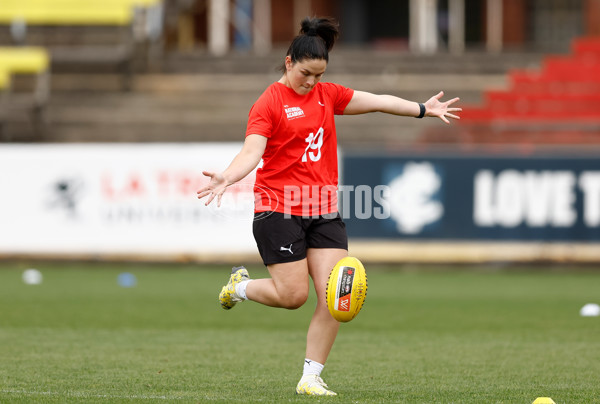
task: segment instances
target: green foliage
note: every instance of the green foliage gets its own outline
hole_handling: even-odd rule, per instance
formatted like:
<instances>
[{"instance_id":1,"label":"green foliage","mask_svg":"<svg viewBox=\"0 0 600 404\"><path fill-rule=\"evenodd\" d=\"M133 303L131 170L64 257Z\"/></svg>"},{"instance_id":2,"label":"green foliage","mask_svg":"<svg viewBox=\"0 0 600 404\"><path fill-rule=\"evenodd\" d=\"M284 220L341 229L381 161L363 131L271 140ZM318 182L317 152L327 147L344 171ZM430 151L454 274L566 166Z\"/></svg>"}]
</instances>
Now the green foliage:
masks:
<instances>
[{"instance_id":1,"label":"green foliage","mask_svg":"<svg viewBox=\"0 0 600 404\"><path fill-rule=\"evenodd\" d=\"M315 304L314 293L305 306L296 311L268 308L248 301L227 312L218 307L217 295L228 276L229 268L186 265L142 265L87 263L1 263L0 268L0 402L5 403L204 403L258 402L421 403L531 403L537 396L550 396L558 403L600 403L600 390L597 376L600 372L600 318L581 318L578 311L586 302L600 303L600 271L589 270L522 268L450 268L368 267L369 288L364 308L356 319L342 327L322 377L339 396L321 399L294 395L294 388L300 376L304 355L305 333ZM22 270L34 264L45 276L42 285L25 285L21 280ZM137 276L137 286L129 288L118 287L117 275L127 271ZM253 277L268 276L262 267L249 268Z\"/></svg>"}]
</instances>

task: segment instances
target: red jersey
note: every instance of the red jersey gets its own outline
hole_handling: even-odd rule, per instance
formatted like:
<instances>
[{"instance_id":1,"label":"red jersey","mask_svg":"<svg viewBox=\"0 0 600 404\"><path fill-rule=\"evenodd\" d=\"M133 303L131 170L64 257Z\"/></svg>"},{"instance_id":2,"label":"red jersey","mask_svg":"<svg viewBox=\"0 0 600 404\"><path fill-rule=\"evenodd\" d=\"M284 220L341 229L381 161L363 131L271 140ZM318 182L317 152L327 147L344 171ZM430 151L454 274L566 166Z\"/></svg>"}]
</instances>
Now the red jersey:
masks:
<instances>
[{"instance_id":1,"label":"red jersey","mask_svg":"<svg viewBox=\"0 0 600 404\"><path fill-rule=\"evenodd\" d=\"M337 212L338 163L337 158L337 142L334 115L341 115L354 94L353 90L334 83L319 83L306 95L299 95L292 89L276 81L267 88L250 110L246 135L257 134L268 138L263 158L263 166L257 170L254 189L255 197L255 212L272 211L301 216L313 216Z\"/></svg>"}]
</instances>

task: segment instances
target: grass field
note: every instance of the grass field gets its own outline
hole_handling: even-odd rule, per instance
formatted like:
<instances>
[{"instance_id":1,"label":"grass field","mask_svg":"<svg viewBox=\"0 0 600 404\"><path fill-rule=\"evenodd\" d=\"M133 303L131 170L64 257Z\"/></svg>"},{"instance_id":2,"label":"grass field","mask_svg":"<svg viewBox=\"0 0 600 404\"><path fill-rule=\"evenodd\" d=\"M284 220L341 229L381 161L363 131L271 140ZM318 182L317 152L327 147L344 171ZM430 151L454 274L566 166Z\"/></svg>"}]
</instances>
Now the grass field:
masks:
<instances>
[{"instance_id":1,"label":"grass field","mask_svg":"<svg viewBox=\"0 0 600 404\"><path fill-rule=\"evenodd\" d=\"M600 303L600 267L577 270L566 268L519 268L369 267L369 291L364 309L354 321L343 325L323 375L338 396L327 399L294 395L304 356L305 331L314 306L314 297L297 312L268 308L247 301L228 313L219 308L216 298L230 268L171 265L52 263L0 263L0 403L204 403L281 403L290 402L383 403L531 403L538 396L551 396L556 403L600 403L600 318L581 318L578 311L586 302ZM45 275L42 285L25 285L21 280L22 271L33 265ZM137 277L137 287L129 288L118 287L117 275L129 271ZM261 267L249 268L254 277L267 275Z\"/></svg>"}]
</instances>

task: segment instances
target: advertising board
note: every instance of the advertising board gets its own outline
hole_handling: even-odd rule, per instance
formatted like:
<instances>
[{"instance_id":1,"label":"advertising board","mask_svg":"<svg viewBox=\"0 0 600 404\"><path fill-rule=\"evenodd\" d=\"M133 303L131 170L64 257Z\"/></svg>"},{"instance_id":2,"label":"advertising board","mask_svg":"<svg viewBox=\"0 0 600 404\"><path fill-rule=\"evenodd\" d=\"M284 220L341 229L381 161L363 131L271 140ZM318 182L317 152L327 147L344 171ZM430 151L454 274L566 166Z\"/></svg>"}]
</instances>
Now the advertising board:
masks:
<instances>
[{"instance_id":1,"label":"advertising board","mask_svg":"<svg viewBox=\"0 0 600 404\"><path fill-rule=\"evenodd\" d=\"M350 237L427 240L509 240L579 242L600 241L600 159L591 157L537 156L520 156L410 155L375 155L346 153L343 166L344 182L340 198Z\"/></svg>"},{"instance_id":2,"label":"advertising board","mask_svg":"<svg viewBox=\"0 0 600 404\"><path fill-rule=\"evenodd\" d=\"M197 199L196 191L208 181L201 171L222 171L241 149L241 143L196 144L98 144L4 145L0 147L0 254L92 255L125 255L179 257L221 254L257 254L251 229L254 199L252 191L254 173L228 190L219 209L214 203L208 206Z\"/></svg>"}]
</instances>

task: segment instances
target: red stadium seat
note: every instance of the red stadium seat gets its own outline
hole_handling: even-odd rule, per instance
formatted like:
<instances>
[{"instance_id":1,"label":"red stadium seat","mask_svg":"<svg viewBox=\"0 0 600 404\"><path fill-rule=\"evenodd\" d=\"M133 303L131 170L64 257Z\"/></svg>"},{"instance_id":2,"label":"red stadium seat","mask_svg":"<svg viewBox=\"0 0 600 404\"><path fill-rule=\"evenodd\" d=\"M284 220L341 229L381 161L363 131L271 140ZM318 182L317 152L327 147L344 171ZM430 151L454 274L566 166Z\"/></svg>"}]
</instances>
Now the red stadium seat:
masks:
<instances>
[{"instance_id":1,"label":"red stadium seat","mask_svg":"<svg viewBox=\"0 0 600 404\"><path fill-rule=\"evenodd\" d=\"M572 42L572 55L564 56L553 55L545 57L541 70L513 70L509 72L509 89L505 91L485 91L483 104L476 106L463 105L460 120L455 130L441 138L438 134L426 133L421 141L447 143L451 142L464 143L499 143L530 144L600 144L600 38L580 38Z\"/></svg>"},{"instance_id":2,"label":"red stadium seat","mask_svg":"<svg viewBox=\"0 0 600 404\"><path fill-rule=\"evenodd\" d=\"M575 55L587 55L591 54L600 57L600 37L584 37L582 38L578 38L573 41L572 48Z\"/></svg>"}]
</instances>

